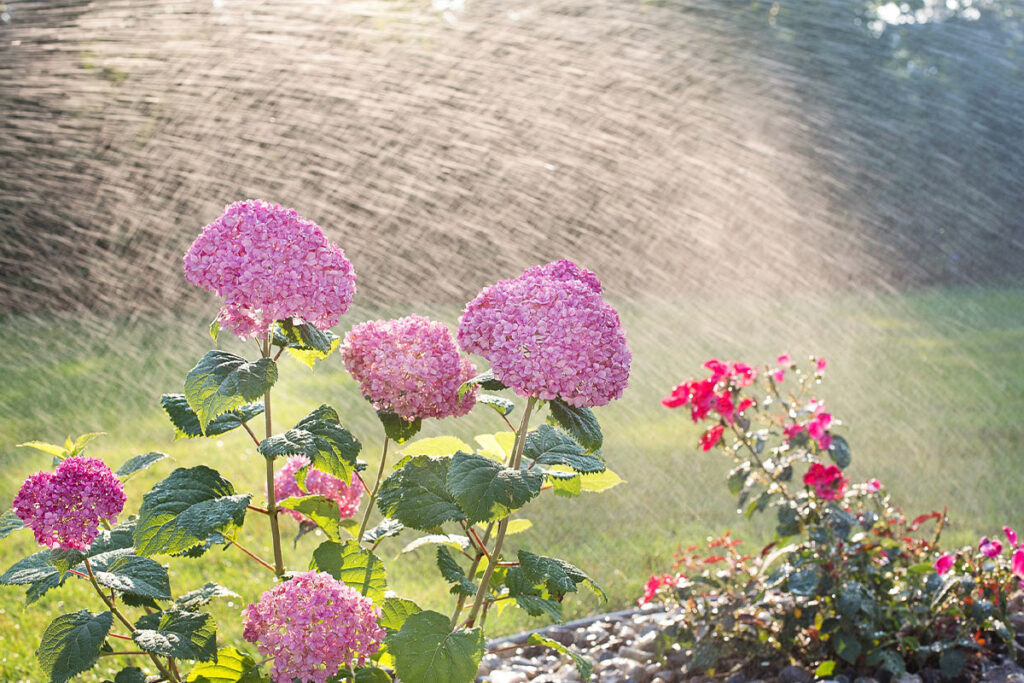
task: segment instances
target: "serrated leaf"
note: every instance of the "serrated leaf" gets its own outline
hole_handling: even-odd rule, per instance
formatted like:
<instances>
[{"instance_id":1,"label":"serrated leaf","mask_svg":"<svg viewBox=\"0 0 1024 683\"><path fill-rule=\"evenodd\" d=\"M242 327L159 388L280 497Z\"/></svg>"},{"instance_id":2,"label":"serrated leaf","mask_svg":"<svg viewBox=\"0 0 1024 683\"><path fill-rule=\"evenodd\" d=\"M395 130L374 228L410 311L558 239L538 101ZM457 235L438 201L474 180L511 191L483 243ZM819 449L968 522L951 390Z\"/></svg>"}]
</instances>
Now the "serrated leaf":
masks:
<instances>
[{"instance_id":1,"label":"serrated leaf","mask_svg":"<svg viewBox=\"0 0 1024 683\"><path fill-rule=\"evenodd\" d=\"M257 661L247 653L232 647L218 649L215 662L201 663L192 668L186 678L186 683L260 683L266 679L257 672Z\"/></svg>"},{"instance_id":2,"label":"serrated leaf","mask_svg":"<svg viewBox=\"0 0 1024 683\"><path fill-rule=\"evenodd\" d=\"M138 472L147 469L157 462L170 456L161 452L150 452L138 455L131 458L118 469L115 474L119 477L126 479Z\"/></svg>"},{"instance_id":3,"label":"serrated leaf","mask_svg":"<svg viewBox=\"0 0 1024 683\"><path fill-rule=\"evenodd\" d=\"M175 600L174 605L179 609L187 611L194 611L199 607L205 605L215 598L228 597L240 597L236 593L225 587L215 583L209 582L201 587L192 591L187 592L181 595Z\"/></svg>"},{"instance_id":4,"label":"serrated leaf","mask_svg":"<svg viewBox=\"0 0 1024 683\"><path fill-rule=\"evenodd\" d=\"M836 662L833 660L826 660L819 665L815 671L815 676L822 679L830 677L836 669Z\"/></svg>"},{"instance_id":5,"label":"serrated leaf","mask_svg":"<svg viewBox=\"0 0 1024 683\"><path fill-rule=\"evenodd\" d=\"M392 683L392 678L390 674L379 668L370 666L366 666L355 669L354 683Z\"/></svg>"},{"instance_id":6,"label":"serrated leaf","mask_svg":"<svg viewBox=\"0 0 1024 683\"><path fill-rule=\"evenodd\" d=\"M38 441L31 441L15 445L18 448L32 448L43 452L62 460L66 458L68 454L64 447L54 444Z\"/></svg>"},{"instance_id":7,"label":"serrated leaf","mask_svg":"<svg viewBox=\"0 0 1024 683\"><path fill-rule=\"evenodd\" d=\"M539 633L532 633L528 640L528 644L545 646L571 658L574 663L582 681L589 681L593 670L593 665L590 660L559 642L544 636Z\"/></svg>"},{"instance_id":8,"label":"serrated leaf","mask_svg":"<svg viewBox=\"0 0 1024 683\"><path fill-rule=\"evenodd\" d=\"M342 538L342 529L351 537L351 525L343 525L337 501L321 495L313 495L303 497L291 497L278 502L277 507L296 511L313 521L324 533L328 539L340 542Z\"/></svg>"},{"instance_id":9,"label":"serrated leaf","mask_svg":"<svg viewBox=\"0 0 1024 683\"><path fill-rule=\"evenodd\" d=\"M585 474L581 476L581 490L584 492L600 493L625 482L621 477L610 469L606 469L605 471L597 473Z\"/></svg>"},{"instance_id":10,"label":"serrated leaf","mask_svg":"<svg viewBox=\"0 0 1024 683\"><path fill-rule=\"evenodd\" d=\"M841 631L832 636L833 647L837 655L842 659L850 664L855 664L861 653L862 647L855 635Z\"/></svg>"},{"instance_id":11,"label":"serrated leaf","mask_svg":"<svg viewBox=\"0 0 1024 683\"><path fill-rule=\"evenodd\" d=\"M386 629L390 632L400 630L408 617L422 611L420 607L410 600L394 597L390 597L384 599L380 605L381 615L378 621L378 625Z\"/></svg>"},{"instance_id":12,"label":"serrated leaf","mask_svg":"<svg viewBox=\"0 0 1024 683\"><path fill-rule=\"evenodd\" d=\"M408 421L392 412L384 411L377 411L377 415L384 428L386 436L397 443L402 444L419 432L422 426L422 420L418 418L412 421Z\"/></svg>"},{"instance_id":13,"label":"serrated leaf","mask_svg":"<svg viewBox=\"0 0 1024 683\"><path fill-rule=\"evenodd\" d=\"M48 674L52 683L64 683L72 677L88 670L95 664L99 657L103 643L112 625L113 617L111 612L92 613L86 610L62 615L53 620L44 631L40 645L35 654L43 671Z\"/></svg>"},{"instance_id":14,"label":"serrated leaf","mask_svg":"<svg viewBox=\"0 0 1024 683\"><path fill-rule=\"evenodd\" d=\"M427 456L417 456L408 460L403 466L384 481L379 492L378 507L385 516L399 520L406 527L422 530L431 531L445 522L465 519L466 515L460 510L447 487L447 477L452 458L438 458Z\"/></svg>"},{"instance_id":15,"label":"serrated leaf","mask_svg":"<svg viewBox=\"0 0 1024 683\"><path fill-rule=\"evenodd\" d=\"M375 554L363 548L354 539L343 543L328 541L323 543L314 550L309 568L316 571L323 571L357 590L375 602L383 600L387 587L387 578L384 564Z\"/></svg>"},{"instance_id":16,"label":"serrated leaf","mask_svg":"<svg viewBox=\"0 0 1024 683\"><path fill-rule=\"evenodd\" d=\"M592 410L586 406L578 407L571 406L559 398L555 398L549 402L550 417L580 445L588 452L598 451L603 445L603 434L597 419Z\"/></svg>"},{"instance_id":17,"label":"serrated leaf","mask_svg":"<svg viewBox=\"0 0 1024 683\"><path fill-rule=\"evenodd\" d=\"M468 523L474 523L500 519L538 495L543 484L544 476L540 471L507 468L483 456L458 452L452 459L447 475L447 487L460 509L465 512Z\"/></svg>"},{"instance_id":18,"label":"serrated leaf","mask_svg":"<svg viewBox=\"0 0 1024 683\"><path fill-rule=\"evenodd\" d=\"M0 539L5 538L12 533L20 529L25 528L25 524L17 515L13 510L6 510L0 517Z\"/></svg>"},{"instance_id":19,"label":"serrated leaf","mask_svg":"<svg viewBox=\"0 0 1024 683\"><path fill-rule=\"evenodd\" d=\"M151 598L169 600L171 596L168 572L165 567L151 559L131 554L130 548L96 556L93 562L95 577L99 584L122 593ZM104 555L114 555L108 562Z\"/></svg>"},{"instance_id":20,"label":"serrated leaf","mask_svg":"<svg viewBox=\"0 0 1024 683\"><path fill-rule=\"evenodd\" d=\"M846 439L838 435L832 435L832 440L829 449L829 454L832 460L843 470L851 464L851 450Z\"/></svg>"},{"instance_id":21,"label":"serrated leaf","mask_svg":"<svg viewBox=\"0 0 1024 683\"><path fill-rule=\"evenodd\" d=\"M470 542L468 537L462 535L450 534L432 534L415 539L408 544L400 551L403 553L408 553L425 545L432 544L446 545L457 550L464 550L469 546Z\"/></svg>"},{"instance_id":22,"label":"serrated leaf","mask_svg":"<svg viewBox=\"0 0 1024 683\"><path fill-rule=\"evenodd\" d=\"M549 472L547 475L547 481L556 496L571 498L579 496L582 490L582 475L573 473L571 474L558 472L554 473Z\"/></svg>"},{"instance_id":23,"label":"serrated leaf","mask_svg":"<svg viewBox=\"0 0 1024 683\"><path fill-rule=\"evenodd\" d=\"M479 664L485 650L484 636L479 628L451 631L448 616L432 611L422 611L408 617L399 632L390 634L386 641L389 652L394 656L397 676L405 683L472 683L475 679Z\"/></svg>"},{"instance_id":24,"label":"serrated leaf","mask_svg":"<svg viewBox=\"0 0 1024 683\"><path fill-rule=\"evenodd\" d=\"M551 594L559 596L569 592L576 592L581 582L597 594L606 599L604 592L589 575L573 565L557 558L541 556L520 549L518 555L520 566L527 581L535 585L543 583Z\"/></svg>"},{"instance_id":25,"label":"serrated leaf","mask_svg":"<svg viewBox=\"0 0 1024 683\"><path fill-rule=\"evenodd\" d=\"M469 451L473 449L460 439L452 436L439 436L420 439L406 445L399 451L401 455L410 456L424 455L431 456L449 456L459 451Z\"/></svg>"},{"instance_id":26,"label":"serrated leaf","mask_svg":"<svg viewBox=\"0 0 1024 683\"><path fill-rule=\"evenodd\" d=\"M509 522L506 529L506 536L510 536L516 534L521 533L533 527L531 520L525 519L514 519Z\"/></svg>"},{"instance_id":27,"label":"serrated leaf","mask_svg":"<svg viewBox=\"0 0 1024 683\"><path fill-rule=\"evenodd\" d=\"M263 401L257 401L243 405L236 409L223 413L211 421L204 431L200 425L199 418L189 405L184 394L164 394L161 398L161 405L171 421L175 429L175 439L183 438L210 437L226 433L241 426L265 411Z\"/></svg>"},{"instance_id":28,"label":"serrated leaf","mask_svg":"<svg viewBox=\"0 0 1024 683\"><path fill-rule=\"evenodd\" d=\"M242 525L250 495L236 494L232 485L214 470L204 466L189 468L179 468L144 495L134 536L137 553L144 556L182 553L206 541L212 534L217 533L230 538L236 529Z\"/></svg>"},{"instance_id":29,"label":"serrated leaf","mask_svg":"<svg viewBox=\"0 0 1024 683\"><path fill-rule=\"evenodd\" d=\"M521 567L512 567L508 571L504 580L505 585L518 606L525 610L531 616L547 615L557 622L562 622L563 616L561 602L551 596L543 583L536 585L526 577Z\"/></svg>"},{"instance_id":30,"label":"serrated leaf","mask_svg":"<svg viewBox=\"0 0 1024 683\"><path fill-rule=\"evenodd\" d=\"M460 400L476 386L478 386L488 391L500 391L508 388L506 385L496 378L492 370L488 370L468 380L459 387L458 393Z\"/></svg>"},{"instance_id":31,"label":"serrated leaf","mask_svg":"<svg viewBox=\"0 0 1024 683\"><path fill-rule=\"evenodd\" d=\"M357 466L361 443L341 425L337 412L328 405L321 405L297 423L295 427L282 434L272 436L262 442L259 447L260 453L268 457L280 457L290 455L303 455L309 459L312 467L332 475L347 483L351 481Z\"/></svg>"},{"instance_id":32,"label":"serrated leaf","mask_svg":"<svg viewBox=\"0 0 1024 683\"><path fill-rule=\"evenodd\" d=\"M515 438L515 433L510 431L491 434L483 434L475 436L475 440L479 445L478 454L485 456L498 462L504 463L508 462L514 446ZM474 449L466 448L462 450L470 452Z\"/></svg>"},{"instance_id":33,"label":"serrated leaf","mask_svg":"<svg viewBox=\"0 0 1024 683\"><path fill-rule=\"evenodd\" d=\"M389 518L384 518L381 522L371 529L365 532L363 537L365 541L371 544L375 544L382 539L388 537L396 536L404 529L404 525L397 520Z\"/></svg>"},{"instance_id":34,"label":"serrated leaf","mask_svg":"<svg viewBox=\"0 0 1024 683\"><path fill-rule=\"evenodd\" d=\"M268 358L261 358L253 363L237 355L217 350L208 352L186 376L184 393L189 405L196 414L203 430L218 415L235 409L264 395L277 382L278 374L276 363Z\"/></svg>"},{"instance_id":35,"label":"serrated leaf","mask_svg":"<svg viewBox=\"0 0 1024 683\"><path fill-rule=\"evenodd\" d=\"M116 674L113 683L146 683L147 676L139 667L127 667Z\"/></svg>"},{"instance_id":36,"label":"serrated leaf","mask_svg":"<svg viewBox=\"0 0 1024 683\"><path fill-rule=\"evenodd\" d=\"M133 640L144 651L186 660L199 661L213 661L216 657L216 625L211 614L194 612L172 608L167 610L142 616L136 623L137 630L132 634Z\"/></svg>"},{"instance_id":37,"label":"serrated leaf","mask_svg":"<svg viewBox=\"0 0 1024 683\"><path fill-rule=\"evenodd\" d=\"M605 465L599 453L586 453L583 447L577 443L568 435L549 425L544 424L527 434L522 455L543 465L557 465L566 466L579 473L595 473L605 471Z\"/></svg>"},{"instance_id":38,"label":"serrated leaf","mask_svg":"<svg viewBox=\"0 0 1024 683\"><path fill-rule=\"evenodd\" d=\"M436 562L443 579L452 585L452 593L468 596L476 595L477 585L468 578L465 572L458 564L447 547L439 546L436 553Z\"/></svg>"},{"instance_id":39,"label":"serrated leaf","mask_svg":"<svg viewBox=\"0 0 1024 683\"><path fill-rule=\"evenodd\" d=\"M477 396L477 404L484 404L489 406L501 415L506 417L514 411L515 403L511 400L503 397L487 394L481 394Z\"/></svg>"},{"instance_id":40,"label":"serrated leaf","mask_svg":"<svg viewBox=\"0 0 1024 683\"><path fill-rule=\"evenodd\" d=\"M332 340L338 338L333 333L321 330L309 323L295 323L293 319L277 320L273 330L273 341L275 345L305 350L313 350L325 353L330 351Z\"/></svg>"},{"instance_id":41,"label":"serrated leaf","mask_svg":"<svg viewBox=\"0 0 1024 683\"><path fill-rule=\"evenodd\" d=\"M221 323L219 317L213 320L208 327L208 331L212 341L216 345L219 334L221 327Z\"/></svg>"},{"instance_id":42,"label":"serrated leaf","mask_svg":"<svg viewBox=\"0 0 1024 683\"><path fill-rule=\"evenodd\" d=\"M794 571L788 576L787 584L790 592L799 596L814 596L820 580L820 573L815 567L810 568Z\"/></svg>"}]
</instances>

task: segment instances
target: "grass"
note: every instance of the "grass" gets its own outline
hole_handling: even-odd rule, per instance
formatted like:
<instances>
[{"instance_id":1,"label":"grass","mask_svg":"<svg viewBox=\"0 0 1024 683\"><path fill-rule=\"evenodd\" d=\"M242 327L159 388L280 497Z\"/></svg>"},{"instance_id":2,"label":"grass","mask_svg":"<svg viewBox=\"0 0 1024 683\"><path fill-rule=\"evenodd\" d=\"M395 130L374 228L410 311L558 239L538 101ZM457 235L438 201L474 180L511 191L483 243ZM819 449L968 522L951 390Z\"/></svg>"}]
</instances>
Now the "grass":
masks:
<instances>
[{"instance_id":1,"label":"grass","mask_svg":"<svg viewBox=\"0 0 1024 683\"><path fill-rule=\"evenodd\" d=\"M605 493L570 501L544 496L524 511L535 527L509 539L510 552L519 547L562 557L589 571L608 593L608 605L585 593L566 600L566 618L629 606L649 572L667 569L675 547L729 527L753 544L768 538L768 525L737 518L722 478L730 463L696 448L698 430L681 412L669 413L657 401L673 384L696 374L708 356L763 362L786 350L796 357L818 352L831 362L822 393L854 449L853 480L878 477L911 513L949 506L954 523L945 538L964 544L1007 523L1020 525L1024 491L1018 462L1024 437L1024 290L967 289L927 291L908 295L808 295L779 300L652 300L619 305L635 355L630 389L621 401L597 411L605 430L608 464L628 482ZM25 476L48 465L47 457L13 445L33 439L60 441L68 434L105 430L89 451L114 466L141 452L160 449L173 457L130 481L128 510L136 510L141 495L176 466L212 465L242 489L263 497L262 465L243 431L208 440L176 441L157 402L160 393L179 390L185 373L209 346L200 321L188 317L185 321L108 324L8 318L0 330L6 373L0 391L0 506L7 507ZM333 358L312 372L295 361L285 361L274 397L274 426L283 430L321 402L331 403L364 445L363 457L374 465L381 444L379 424L339 362ZM42 681L33 656L42 629L55 615L101 604L74 578L27 610L17 588L0 588L0 681ZM213 605L224 644L240 642L238 611L270 584L268 573L236 550L214 551L208 561L173 560L172 587L178 594L214 579L238 591L240 598ZM391 587L425 607L447 611L451 604L432 567L432 553L424 548L395 562L408 536L384 542L379 551L389 568ZM465 439L504 428L498 416L483 406L464 420L427 423L423 436L453 433ZM265 557L271 557L265 520L252 514L242 532L242 543ZM1 569L35 550L31 535L20 531L0 544ZM542 624L510 608L487 623L491 635ZM302 567L318 540L309 536L286 548L289 567ZM93 680L109 677L129 661L106 657ZM435 317L454 322L457 310L437 310ZM255 349L228 342L227 348L254 356ZM296 531L290 519L283 521L287 534ZM368 316L353 312L347 325Z\"/></svg>"}]
</instances>

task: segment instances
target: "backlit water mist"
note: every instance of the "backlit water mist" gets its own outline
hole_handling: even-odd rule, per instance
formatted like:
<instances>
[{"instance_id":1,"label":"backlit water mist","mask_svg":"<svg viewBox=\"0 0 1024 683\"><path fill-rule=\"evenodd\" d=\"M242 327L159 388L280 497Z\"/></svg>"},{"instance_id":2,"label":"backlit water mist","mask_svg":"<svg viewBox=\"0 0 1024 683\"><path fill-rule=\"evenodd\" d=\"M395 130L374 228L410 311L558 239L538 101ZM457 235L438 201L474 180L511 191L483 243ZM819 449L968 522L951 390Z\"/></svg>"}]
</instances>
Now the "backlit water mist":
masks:
<instances>
[{"instance_id":1,"label":"backlit water mist","mask_svg":"<svg viewBox=\"0 0 1024 683\"><path fill-rule=\"evenodd\" d=\"M54 2L8 1L0 15L0 300L6 380L0 391L0 451L12 454L14 442L98 429L118 433L125 404L156 407L166 377L181 378L207 343L197 314L212 318L217 303L183 281L180 257L201 228L234 200L258 196L294 207L343 246L358 272L357 312L342 320L338 333L368 316L431 312L454 324L460 306L483 285L554 258L572 258L597 272L623 315L635 354L632 388L621 403L602 409L609 464L628 480L596 508L589 528L539 531L565 543L634 543L642 564L662 562L671 542L735 520L720 477L729 463L696 451L697 429L659 406L658 398L711 355L765 362L780 352L824 354L832 363L826 393L833 413L847 417L858 477L879 476L919 507L949 505L964 534L1020 520L1024 335L1024 2L881 4L854 0L792 1L368 0L364 2L217 0ZM0 501L8 503L16 480L39 463L13 459ZM144 330L179 320L188 324L158 338ZM51 321L74 312L85 321L74 328ZM325 377L343 375L334 359ZM432 424L428 434L459 428Z\"/></svg>"}]
</instances>

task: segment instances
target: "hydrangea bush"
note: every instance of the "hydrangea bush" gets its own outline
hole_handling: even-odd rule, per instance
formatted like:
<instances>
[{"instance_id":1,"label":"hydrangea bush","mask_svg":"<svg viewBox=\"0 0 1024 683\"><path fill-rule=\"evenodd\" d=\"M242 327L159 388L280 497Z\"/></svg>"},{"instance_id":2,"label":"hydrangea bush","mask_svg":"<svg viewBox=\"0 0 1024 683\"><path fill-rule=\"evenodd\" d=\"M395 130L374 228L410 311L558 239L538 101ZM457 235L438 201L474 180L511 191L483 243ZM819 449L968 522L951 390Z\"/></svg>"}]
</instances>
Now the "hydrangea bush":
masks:
<instances>
[{"instance_id":1,"label":"hydrangea bush","mask_svg":"<svg viewBox=\"0 0 1024 683\"><path fill-rule=\"evenodd\" d=\"M659 598L678 605L666 643L689 652L689 668L692 673L740 673L755 678L763 676L762 662L774 663L777 670L795 661L822 678L872 676L883 680L916 671L933 672L945 679L956 679L1000 658L1022 661L1011 618L1021 607L1014 594L1024 587L1024 552L1012 527L1003 528L1004 543L998 536L982 538L976 546L945 553L938 547L947 518L945 509L908 519L876 478L857 483L848 473L852 455L847 440L833 431L842 424L812 395L824 376L827 362L817 358L803 371L785 354L759 370L749 365L711 360L705 366L710 376L679 384L662 402L668 408L688 408L691 421L706 425L698 441L704 451L717 450L734 463L726 483L746 518L768 512L776 518L776 538L762 549L745 551L741 542L729 534L678 551L674 571L649 577L640 604Z\"/></svg>"},{"instance_id":2,"label":"hydrangea bush","mask_svg":"<svg viewBox=\"0 0 1024 683\"><path fill-rule=\"evenodd\" d=\"M620 482L605 468L600 427L591 409L620 397L628 381L630 356L616 311L603 301L597 276L567 260L528 269L518 278L487 287L464 309L456 339L443 323L416 316L357 324L343 339L329 331L352 304L356 286L353 266L316 224L276 204L248 200L229 205L222 216L205 227L184 256L185 277L223 299L210 333L215 343L222 328L258 344L259 357L251 359L213 348L185 375L182 392L159 397L177 438L230 438L251 443L253 463L265 470L264 500L237 489L210 464L174 470L144 494L136 514L124 515L124 481L141 469L164 466L164 453L141 453L112 472L102 461L82 455L94 433L62 445L25 443L53 457L55 469L31 475L0 520L0 538L30 527L42 549L6 569L0 583L26 587L28 603L72 580L90 583L96 603L56 617L43 633L37 658L52 682L65 683L115 651L138 659L118 674L115 683L173 682L320 683L331 681L430 683L468 683L474 679L485 648L484 624L492 606L515 605L532 615L561 621L563 599L583 586L604 595L591 576L569 562L521 547L513 554L504 550L514 514L544 493L570 498ZM336 350L381 422L379 465L371 483L361 458L362 442L344 427L341 416L329 405L309 405L307 417L283 429L273 423L271 398L285 353L309 365L326 361ZM218 545L267 570L262 596L238 615L246 643L219 643L217 625L205 605L232 594L230 575L186 593L173 590L172 573L181 563L200 562ZM386 567L375 551L383 537L412 535L406 549L434 546L439 580L451 587L451 612L428 611L389 590ZM493 413L509 430L478 438L480 449L451 436L413 441L424 419L463 416L476 406ZM304 532L317 527L325 538L302 566L287 567L282 552L282 516L292 517ZM243 525L261 525L272 541L273 557L264 559L238 543ZM553 640L543 642L573 659L585 679L591 664ZM480 375L463 350L481 355L492 367ZM401 448L401 460L388 456L391 445ZM521 402L496 394L510 388ZM531 425L546 407L546 424Z\"/></svg>"}]
</instances>

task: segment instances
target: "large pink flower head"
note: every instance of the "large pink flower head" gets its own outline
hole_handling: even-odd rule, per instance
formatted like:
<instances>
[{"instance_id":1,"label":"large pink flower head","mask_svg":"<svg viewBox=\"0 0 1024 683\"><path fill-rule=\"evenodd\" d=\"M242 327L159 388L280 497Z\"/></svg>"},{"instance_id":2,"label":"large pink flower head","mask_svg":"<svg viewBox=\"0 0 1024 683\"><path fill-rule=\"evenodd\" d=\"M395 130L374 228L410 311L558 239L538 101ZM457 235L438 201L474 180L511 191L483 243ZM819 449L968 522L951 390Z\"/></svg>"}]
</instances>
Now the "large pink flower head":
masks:
<instances>
[{"instance_id":1,"label":"large pink flower head","mask_svg":"<svg viewBox=\"0 0 1024 683\"><path fill-rule=\"evenodd\" d=\"M229 205L222 216L205 227L184 256L185 277L189 282L213 292L225 299L219 315L221 323L241 338L264 335L274 320L298 318L323 330L333 327L352 302L355 290L355 272L341 248L329 242L319 226L289 209L259 200L248 200Z\"/></svg>"},{"instance_id":2,"label":"large pink flower head","mask_svg":"<svg viewBox=\"0 0 1024 683\"><path fill-rule=\"evenodd\" d=\"M92 458L74 457L66 459L52 472L39 472L29 477L23 484L13 502L13 510L34 532L37 543L53 548L86 550L98 534L98 525L101 519L115 520L123 508L126 498L122 484L115 474L100 460Z\"/></svg>"},{"instance_id":3,"label":"large pink flower head","mask_svg":"<svg viewBox=\"0 0 1024 683\"><path fill-rule=\"evenodd\" d=\"M306 456L290 456L274 476L275 498L279 501L285 498L309 495L322 495L337 502L341 518L352 518L359 509L363 487L361 482L357 477L349 484L328 473L312 468L308 470L305 481L306 492L299 489L295 474L310 463ZM281 508L280 512L288 515L300 522L306 519L300 512Z\"/></svg>"},{"instance_id":4,"label":"large pink flower head","mask_svg":"<svg viewBox=\"0 0 1024 683\"><path fill-rule=\"evenodd\" d=\"M243 636L247 641L256 643L260 654L274 660L271 677L275 683L291 683L296 679L303 682L323 683L344 665L362 665L381 645L386 631L377 624L380 613L370 599L326 573L310 571L298 574L262 594L257 602L249 605L243 612Z\"/></svg>"},{"instance_id":5,"label":"large pink flower head","mask_svg":"<svg viewBox=\"0 0 1024 683\"><path fill-rule=\"evenodd\" d=\"M476 374L476 367L460 351L448 328L444 324L416 315L385 321L371 321L356 326L346 335L342 348L342 357L347 369L360 384L361 390L377 410L392 412L409 421L421 418L439 418L464 415L475 405L475 393L467 393L460 400L459 387Z\"/></svg>"},{"instance_id":6,"label":"large pink flower head","mask_svg":"<svg viewBox=\"0 0 1024 683\"><path fill-rule=\"evenodd\" d=\"M521 395L549 400L557 397L574 406L600 406L620 397L628 382L631 357L617 312L602 300L601 285L595 274L565 259L545 265L529 268L518 278L499 282L483 289L465 308L459 323L458 338L463 348L490 361L495 377Z\"/></svg>"}]
</instances>

